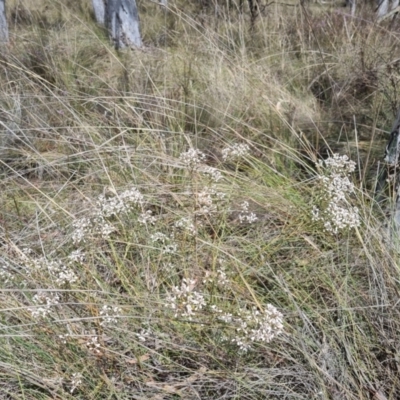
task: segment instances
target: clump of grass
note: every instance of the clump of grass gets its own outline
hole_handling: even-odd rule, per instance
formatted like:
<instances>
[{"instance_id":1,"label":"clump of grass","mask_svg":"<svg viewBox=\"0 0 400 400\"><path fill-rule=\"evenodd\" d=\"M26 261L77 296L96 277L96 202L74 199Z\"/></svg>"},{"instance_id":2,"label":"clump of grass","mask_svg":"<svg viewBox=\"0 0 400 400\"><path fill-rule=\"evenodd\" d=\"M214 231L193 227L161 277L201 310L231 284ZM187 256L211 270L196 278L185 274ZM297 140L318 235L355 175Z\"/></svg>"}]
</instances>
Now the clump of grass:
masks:
<instances>
[{"instance_id":1,"label":"clump of grass","mask_svg":"<svg viewBox=\"0 0 400 400\"><path fill-rule=\"evenodd\" d=\"M195 4L184 13L180 4L172 4L169 13L143 4L144 41L149 45L145 50L117 54L91 19L88 6L69 9L43 0L42 17L27 8L23 18L15 19L20 37L1 60L0 78L1 146L1 211L0 292L1 322L0 381L6 398L155 399L368 398L379 395L394 400L398 391L398 255L385 238L384 224L374 214L374 202L363 181L378 154L369 130L378 131L378 121L385 125L394 95L384 98L379 86L394 94L398 75L394 68L383 73L385 65L394 65L392 54L399 37L379 26L347 19L335 13L294 8L284 21L281 17L284 4L259 15L250 28L251 14L226 9L222 14L200 14ZM365 70L376 70L373 86L357 91L349 71L363 59L349 56L363 42ZM40 17L49 22L39 30L35 21ZM373 55L375 50L387 55L385 61ZM10 6L12 16L19 11Z\"/></svg>"}]
</instances>

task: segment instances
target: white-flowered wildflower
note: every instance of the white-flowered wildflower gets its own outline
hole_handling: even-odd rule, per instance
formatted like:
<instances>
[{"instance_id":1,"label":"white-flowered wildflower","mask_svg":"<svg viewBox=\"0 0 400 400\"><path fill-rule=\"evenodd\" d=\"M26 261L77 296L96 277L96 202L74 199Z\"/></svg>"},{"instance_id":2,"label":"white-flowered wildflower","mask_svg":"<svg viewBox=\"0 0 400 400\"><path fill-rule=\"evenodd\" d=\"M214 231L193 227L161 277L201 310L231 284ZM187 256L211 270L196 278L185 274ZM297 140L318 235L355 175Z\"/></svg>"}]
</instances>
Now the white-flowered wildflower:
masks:
<instances>
[{"instance_id":1,"label":"white-flowered wildflower","mask_svg":"<svg viewBox=\"0 0 400 400\"><path fill-rule=\"evenodd\" d=\"M55 280L55 283L61 286L62 285L70 284L74 283L78 281L78 277L72 269L58 261L49 261L45 261L48 270Z\"/></svg>"},{"instance_id":2,"label":"white-flowered wildflower","mask_svg":"<svg viewBox=\"0 0 400 400\"><path fill-rule=\"evenodd\" d=\"M251 348L253 343L260 342L268 343L276 336L283 332L283 314L270 304L269 303L263 312L261 312L255 308L251 310L244 310L236 317L232 318L231 323L233 323L236 328L236 336L232 340L232 342L236 343L242 351L247 351Z\"/></svg>"},{"instance_id":3,"label":"white-flowered wildflower","mask_svg":"<svg viewBox=\"0 0 400 400\"><path fill-rule=\"evenodd\" d=\"M201 164L206 159L206 155L200 151L201 150L190 148L187 152L181 153L179 157L181 161L188 169L192 170L198 168Z\"/></svg>"},{"instance_id":4,"label":"white-flowered wildflower","mask_svg":"<svg viewBox=\"0 0 400 400\"><path fill-rule=\"evenodd\" d=\"M174 223L175 227L178 228L186 230L190 235L196 235L197 231L192 218L181 218Z\"/></svg>"},{"instance_id":5,"label":"white-flowered wildflower","mask_svg":"<svg viewBox=\"0 0 400 400\"><path fill-rule=\"evenodd\" d=\"M93 353L98 354L101 352L100 349L100 344L97 336L93 336L89 338L90 339L86 342L86 346L89 351Z\"/></svg>"},{"instance_id":6,"label":"white-flowered wildflower","mask_svg":"<svg viewBox=\"0 0 400 400\"><path fill-rule=\"evenodd\" d=\"M152 333L150 329L141 329L140 332L139 332L135 334L139 340L139 341L144 342L146 342L148 340Z\"/></svg>"},{"instance_id":7,"label":"white-flowered wildflower","mask_svg":"<svg viewBox=\"0 0 400 400\"><path fill-rule=\"evenodd\" d=\"M14 274L11 273L9 268L11 267L8 265L1 265L0 268L0 280L4 283L2 284L7 284L14 281Z\"/></svg>"},{"instance_id":8,"label":"white-flowered wildflower","mask_svg":"<svg viewBox=\"0 0 400 400\"><path fill-rule=\"evenodd\" d=\"M150 235L150 240L155 243L158 242L165 243L170 240L169 239L168 236L164 234L161 232L155 232L155 233Z\"/></svg>"},{"instance_id":9,"label":"white-flowered wildflower","mask_svg":"<svg viewBox=\"0 0 400 400\"><path fill-rule=\"evenodd\" d=\"M100 211L103 217L107 218L108 217L116 216L124 212L128 212L130 210L134 207L141 206L143 203L143 196L137 189L133 187L115 196L107 199L104 195L100 195L97 202L97 207Z\"/></svg>"},{"instance_id":10,"label":"white-flowered wildflower","mask_svg":"<svg viewBox=\"0 0 400 400\"><path fill-rule=\"evenodd\" d=\"M222 157L224 161L236 161L245 156L249 154L250 149L248 145L246 144L234 144L234 145L227 147L222 150Z\"/></svg>"},{"instance_id":11,"label":"white-flowered wildflower","mask_svg":"<svg viewBox=\"0 0 400 400\"><path fill-rule=\"evenodd\" d=\"M63 334L59 335L58 334L58 338L62 344L65 344L63 345L67 344L68 340L68 339L70 335L69 334L61 335Z\"/></svg>"},{"instance_id":12,"label":"white-flowered wildflower","mask_svg":"<svg viewBox=\"0 0 400 400\"><path fill-rule=\"evenodd\" d=\"M162 247L162 253L165 254L175 254L177 252L178 248L177 244L173 243L169 243L171 244L167 244Z\"/></svg>"},{"instance_id":13,"label":"white-flowered wildflower","mask_svg":"<svg viewBox=\"0 0 400 400\"><path fill-rule=\"evenodd\" d=\"M314 221L318 221L320 218L320 211L318 207L314 205L312 209L312 218Z\"/></svg>"},{"instance_id":14,"label":"white-flowered wildflower","mask_svg":"<svg viewBox=\"0 0 400 400\"><path fill-rule=\"evenodd\" d=\"M76 389L82 384L82 379L83 377L81 373L73 373L71 378L71 382L70 384L71 388L70 389L70 393L73 394Z\"/></svg>"},{"instance_id":15,"label":"white-flowered wildflower","mask_svg":"<svg viewBox=\"0 0 400 400\"><path fill-rule=\"evenodd\" d=\"M312 213L312 219L316 221L323 220L325 230L334 233L338 233L342 229L358 227L360 223L359 211L357 207L351 206L350 201L350 196L354 191L354 185L349 179L348 175L355 170L355 163L349 159L346 155L342 156L336 154L325 160L319 161L318 166L325 169L325 174L317 176L322 183L323 189L323 200L327 203L323 209L313 206Z\"/></svg>"},{"instance_id":16,"label":"white-flowered wildflower","mask_svg":"<svg viewBox=\"0 0 400 400\"><path fill-rule=\"evenodd\" d=\"M173 234L169 237L161 232L157 232L151 235L150 236L150 240L154 243L161 243L161 250L163 254L173 254L177 252L178 247L176 243L170 241L173 239Z\"/></svg>"},{"instance_id":17,"label":"white-flowered wildflower","mask_svg":"<svg viewBox=\"0 0 400 400\"><path fill-rule=\"evenodd\" d=\"M147 210L147 211L141 213L138 218L138 222L142 225L148 225L146 224L154 225L157 220L157 218L156 217L152 215L152 211L151 210Z\"/></svg>"},{"instance_id":18,"label":"white-flowered wildflower","mask_svg":"<svg viewBox=\"0 0 400 400\"><path fill-rule=\"evenodd\" d=\"M205 166L200 172L208 176L213 182L217 182L221 180L222 179L222 175L220 171L216 168L209 166Z\"/></svg>"},{"instance_id":19,"label":"white-flowered wildflower","mask_svg":"<svg viewBox=\"0 0 400 400\"><path fill-rule=\"evenodd\" d=\"M213 197L216 193L214 188L212 187L204 187L203 190L198 193L197 194L196 198L197 202L196 203L197 207L196 214L199 215L209 215L215 212L217 209L216 205L213 200Z\"/></svg>"},{"instance_id":20,"label":"white-flowered wildflower","mask_svg":"<svg viewBox=\"0 0 400 400\"><path fill-rule=\"evenodd\" d=\"M73 225L74 231L72 235L72 240L74 244L77 244L86 241L88 233L90 233L92 229L92 222L89 218L85 217L82 218L77 220L73 222Z\"/></svg>"},{"instance_id":21,"label":"white-flowered wildflower","mask_svg":"<svg viewBox=\"0 0 400 400\"><path fill-rule=\"evenodd\" d=\"M47 292L40 292L33 296L32 300L35 305L29 309L33 318L44 318L48 316L51 312L51 308L59 304L60 298L58 294Z\"/></svg>"},{"instance_id":22,"label":"white-flowered wildflower","mask_svg":"<svg viewBox=\"0 0 400 400\"><path fill-rule=\"evenodd\" d=\"M47 272L55 283L59 286L61 286L74 283L78 281L78 277L77 276L70 266L64 265L61 261L55 260L48 260L44 257L39 258L30 258L30 271L31 273L35 270L43 272Z\"/></svg>"},{"instance_id":23,"label":"white-flowered wildflower","mask_svg":"<svg viewBox=\"0 0 400 400\"><path fill-rule=\"evenodd\" d=\"M81 248L73 251L67 256L71 264L72 263L82 264L85 258L85 255Z\"/></svg>"},{"instance_id":24,"label":"white-flowered wildflower","mask_svg":"<svg viewBox=\"0 0 400 400\"><path fill-rule=\"evenodd\" d=\"M210 308L213 313L217 314L217 319L225 323L230 323L233 321L234 317L231 313L227 313L222 310L215 305L210 306Z\"/></svg>"},{"instance_id":25,"label":"white-flowered wildflower","mask_svg":"<svg viewBox=\"0 0 400 400\"><path fill-rule=\"evenodd\" d=\"M167 299L167 307L171 308L175 312L174 317L183 317L191 320L194 315L201 309L206 306L206 302L202 293L200 293L193 290L196 285L196 280L182 279L181 287L176 287L176 286L172 288L172 293Z\"/></svg>"},{"instance_id":26,"label":"white-flowered wildflower","mask_svg":"<svg viewBox=\"0 0 400 400\"><path fill-rule=\"evenodd\" d=\"M221 321L226 323L230 323L232 322L234 318L232 314L230 313L224 313L222 314L217 318Z\"/></svg>"},{"instance_id":27,"label":"white-flowered wildflower","mask_svg":"<svg viewBox=\"0 0 400 400\"><path fill-rule=\"evenodd\" d=\"M116 231L116 228L112 225L108 219L117 216L122 213L130 211L134 208L142 209L144 200L143 195L134 187L112 197L105 197L104 195L100 195L96 203L96 207L91 211L89 216L74 221L73 226L74 230L72 236L72 240L75 245L88 241L94 237L98 236L104 239L108 239L112 233Z\"/></svg>"},{"instance_id":28,"label":"white-flowered wildflower","mask_svg":"<svg viewBox=\"0 0 400 400\"><path fill-rule=\"evenodd\" d=\"M228 285L229 284L229 280L225 271L223 267L214 271L206 271L205 276L203 280L203 283L209 283L214 284L220 287L224 287Z\"/></svg>"},{"instance_id":29,"label":"white-flowered wildflower","mask_svg":"<svg viewBox=\"0 0 400 400\"><path fill-rule=\"evenodd\" d=\"M347 155L340 156L339 154L333 154L332 156L324 160L319 160L318 164L323 167L324 166L328 167L333 173L338 173L340 174L345 173L345 174L354 172L356 167L356 163L349 159Z\"/></svg>"},{"instance_id":30,"label":"white-flowered wildflower","mask_svg":"<svg viewBox=\"0 0 400 400\"><path fill-rule=\"evenodd\" d=\"M113 225L109 223L104 220L101 220L102 224L98 224L98 228L97 230L101 238L106 239L108 239L112 233L116 231L116 229Z\"/></svg>"},{"instance_id":31,"label":"white-flowered wildflower","mask_svg":"<svg viewBox=\"0 0 400 400\"><path fill-rule=\"evenodd\" d=\"M102 320L100 324L102 326L107 326L115 324L118 322L118 317L120 317L121 313L121 308L104 305L101 310L100 312L100 316Z\"/></svg>"},{"instance_id":32,"label":"white-flowered wildflower","mask_svg":"<svg viewBox=\"0 0 400 400\"><path fill-rule=\"evenodd\" d=\"M246 201L245 201L241 204L241 208L242 212L239 215L239 219L240 223L245 223L245 222L250 224L256 221L257 221L258 218L255 213L249 211L249 203Z\"/></svg>"}]
</instances>

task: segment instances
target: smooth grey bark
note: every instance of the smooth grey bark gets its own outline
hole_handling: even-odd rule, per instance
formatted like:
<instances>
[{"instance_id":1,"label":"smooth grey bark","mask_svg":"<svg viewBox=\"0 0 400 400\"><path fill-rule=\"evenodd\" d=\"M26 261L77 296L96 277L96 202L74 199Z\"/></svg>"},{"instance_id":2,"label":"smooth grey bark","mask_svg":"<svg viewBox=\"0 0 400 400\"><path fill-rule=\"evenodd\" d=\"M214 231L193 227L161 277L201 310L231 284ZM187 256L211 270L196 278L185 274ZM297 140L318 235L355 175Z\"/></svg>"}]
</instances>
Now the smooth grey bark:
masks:
<instances>
[{"instance_id":1,"label":"smooth grey bark","mask_svg":"<svg viewBox=\"0 0 400 400\"><path fill-rule=\"evenodd\" d=\"M105 25L105 4L104 0L92 0L93 8L95 15L96 20L99 24L104 25Z\"/></svg>"},{"instance_id":2,"label":"smooth grey bark","mask_svg":"<svg viewBox=\"0 0 400 400\"><path fill-rule=\"evenodd\" d=\"M0 0L0 44L4 44L8 42L8 27L6 18L5 5L5 0Z\"/></svg>"},{"instance_id":3,"label":"smooth grey bark","mask_svg":"<svg viewBox=\"0 0 400 400\"><path fill-rule=\"evenodd\" d=\"M346 0L346 6L350 7L351 12L351 16L353 17L355 16L356 8L356 0Z\"/></svg>"},{"instance_id":4,"label":"smooth grey bark","mask_svg":"<svg viewBox=\"0 0 400 400\"><path fill-rule=\"evenodd\" d=\"M378 18L382 17L388 13L389 9L389 0L378 0L378 4L377 15Z\"/></svg>"},{"instance_id":5,"label":"smooth grey bark","mask_svg":"<svg viewBox=\"0 0 400 400\"><path fill-rule=\"evenodd\" d=\"M399 7L400 3L400 0L375 0L376 7L376 14L378 18L378 22L400 11ZM351 11L351 15L354 16L356 11L356 5L358 0L346 0L346 7L349 7Z\"/></svg>"},{"instance_id":6,"label":"smooth grey bark","mask_svg":"<svg viewBox=\"0 0 400 400\"><path fill-rule=\"evenodd\" d=\"M133 46L138 47L142 47L142 42L139 27L139 17L135 0L92 0L95 15L97 22L103 25L107 28L116 48L118 49Z\"/></svg>"},{"instance_id":7,"label":"smooth grey bark","mask_svg":"<svg viewBox=\"0 0 400 400\"><path fill-rule=\"evenodd\" d=\"M400 4L400 0L392 0L392 2L391 11L395 10L398 6L399 7Z\"/></svg>"}]
</instances>

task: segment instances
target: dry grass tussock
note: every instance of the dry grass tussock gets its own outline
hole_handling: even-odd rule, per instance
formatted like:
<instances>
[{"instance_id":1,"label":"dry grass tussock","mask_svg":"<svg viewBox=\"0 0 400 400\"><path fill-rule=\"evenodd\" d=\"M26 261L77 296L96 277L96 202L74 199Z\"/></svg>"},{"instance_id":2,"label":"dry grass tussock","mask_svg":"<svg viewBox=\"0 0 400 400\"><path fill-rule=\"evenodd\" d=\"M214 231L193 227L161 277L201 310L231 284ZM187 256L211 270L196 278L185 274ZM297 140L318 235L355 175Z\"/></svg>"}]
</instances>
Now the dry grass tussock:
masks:
<instances>
[{"instance_id":1,"label":"dry grass tussock","mask_svg":"<svg viewBox=\"0 0 400 400\"><path fill-rule=\"evenodd\" d=\"M367 12L351 19L343 8L314 5L305 7L273 4L253 21L246 9L243 15L222 5L217 9L172 0L168 13L153 3L139 1L145 49L116 53L91 15L90 1L8 1L12 43L0 58L0 242L0 390L2 399L350 399L397 399L400 388L399 256L386 235L385 224L370 191L399 99L399 36L395 21L377 24Z\"/></svg>"}]
</instances>

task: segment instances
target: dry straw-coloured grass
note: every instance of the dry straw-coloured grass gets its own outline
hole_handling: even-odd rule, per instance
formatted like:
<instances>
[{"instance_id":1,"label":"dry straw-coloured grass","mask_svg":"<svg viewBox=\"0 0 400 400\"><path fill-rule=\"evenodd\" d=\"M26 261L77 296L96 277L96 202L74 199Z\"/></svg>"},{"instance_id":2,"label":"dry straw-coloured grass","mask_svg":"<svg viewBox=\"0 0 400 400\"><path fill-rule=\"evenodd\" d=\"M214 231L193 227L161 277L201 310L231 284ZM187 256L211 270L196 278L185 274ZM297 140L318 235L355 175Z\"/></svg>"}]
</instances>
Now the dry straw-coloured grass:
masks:
<instances>
[{"instance_id":1,"label":"dry straw-coloured grass","mask_svg":"<svg viewBox=\"0 0 400 400\"><path fill-rule=\"evenodd\" d=\"M398 21L377 24L369 11L352 19L338 6L272 4L252 24L246 7L243 15L221 1L218 8L171 0L167 13L151 2L139 2L145 49L116 53L108 41L106 33L93 22L89 2L36 0L7 2L12 41L0 59L0 222L0 323L0 390L2 399L355 399L397 399L399 391L399 257L387 236L382 217L372 197L373 180L399 100ZM348 200L359 209L361 225L335 234L324 231L323 222L312 220L312 207L324 201L317 160L333 153L348 154L357 164L351 178L356 188ZM238 339L246 341L250 336L237 329L247 315L250 327L258 329L252 313L265 310L270 303L283 315L283 332L279 333L278 317L267 316L267 324L274 320L275 338L259 331L247 351L240 351ZM225 148L239 144L248 151L241 157L227 159Z\"/></svg>"}]
</instances>

